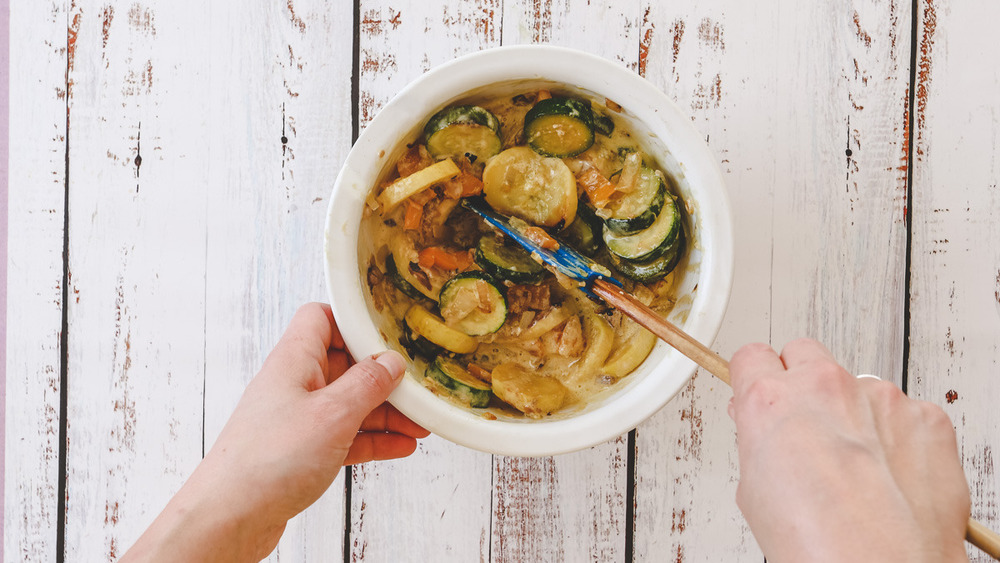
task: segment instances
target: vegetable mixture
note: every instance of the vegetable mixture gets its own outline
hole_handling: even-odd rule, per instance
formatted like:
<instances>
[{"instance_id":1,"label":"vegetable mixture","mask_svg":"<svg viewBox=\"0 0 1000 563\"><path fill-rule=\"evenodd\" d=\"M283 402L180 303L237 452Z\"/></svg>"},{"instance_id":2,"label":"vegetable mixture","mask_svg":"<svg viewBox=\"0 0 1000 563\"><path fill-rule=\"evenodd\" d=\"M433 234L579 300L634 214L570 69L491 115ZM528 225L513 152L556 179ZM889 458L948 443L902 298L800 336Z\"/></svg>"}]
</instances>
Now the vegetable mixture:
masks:
<instances>
[{"instance_id":1,"label":"vegetable mixture","mask_svg":"<svg viewBox=\"0 0 1000 563\"><path fill-rule=\"evenodd\" d=\"M443 109L428 120L419 139L412 144L370 195L362 227L370 232L376 250L369 262L368 281L374 306L389 321L382 332L394 335L424 375L423 384L443 398L481 411L486 418L526 416L535 419L586 403L636 369L651 352L657 338L611 307L584 296L575 283L542 265L521 247L490 229L479 217L459 205L461 198L480 195L498 212L510 216L515 227L545 249L567 244L615 271L632 294L665 316L675 304L673 271L686 255L686 213L671 180L644 152L619 115L621 107L607 99L604 103L539 90Z\"/></svg>"}]
</instances>

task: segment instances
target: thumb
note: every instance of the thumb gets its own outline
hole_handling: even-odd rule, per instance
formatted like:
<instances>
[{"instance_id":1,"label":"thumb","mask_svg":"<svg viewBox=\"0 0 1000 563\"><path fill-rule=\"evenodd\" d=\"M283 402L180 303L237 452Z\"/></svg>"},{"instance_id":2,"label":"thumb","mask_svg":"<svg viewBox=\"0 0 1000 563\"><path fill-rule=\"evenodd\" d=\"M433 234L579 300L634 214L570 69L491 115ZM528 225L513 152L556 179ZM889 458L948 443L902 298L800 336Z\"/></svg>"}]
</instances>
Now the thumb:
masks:
<instances>
[{"instance_id":1,"label":"thumb","mask_svg":"<svg viewBox=\"0 0 1000 563\"><path fill-rule=\"evenodd\" d=\"M399 353L390 350L364 359L348 369L339 377L325 388L323 392L333 395L336 401L343 405L352 421L359 426L367 415L374 409L383 403L400 382L405 371L405 360Z\"/></svg>"}]
</instances>

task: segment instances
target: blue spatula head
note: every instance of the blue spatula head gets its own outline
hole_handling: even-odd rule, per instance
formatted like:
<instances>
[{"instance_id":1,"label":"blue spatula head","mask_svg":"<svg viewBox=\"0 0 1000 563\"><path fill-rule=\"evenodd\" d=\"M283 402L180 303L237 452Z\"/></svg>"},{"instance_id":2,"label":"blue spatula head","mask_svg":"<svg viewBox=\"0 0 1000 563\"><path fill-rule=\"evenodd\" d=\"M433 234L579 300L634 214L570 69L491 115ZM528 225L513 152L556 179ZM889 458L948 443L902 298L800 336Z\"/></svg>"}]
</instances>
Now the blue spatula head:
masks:
<instances>
[{"instance_id":1,"label":"blue spatula head","mask_svg":"<svg viewBox=\"0 0 1000 563\"><path fill-rule=\"evenodd\" d=\"M558 272L579 283L581 289L590 296L595 297L590 289L595 280L602 279L618 286L622 285L607 268L582 255L570 247L561 244L555 249L542 248L510 223L509 218L493 210L481 195L462 199L462 205L482 217L487 223L508 236L543 263L551 266Z\"/></svg>"}]
</instances>

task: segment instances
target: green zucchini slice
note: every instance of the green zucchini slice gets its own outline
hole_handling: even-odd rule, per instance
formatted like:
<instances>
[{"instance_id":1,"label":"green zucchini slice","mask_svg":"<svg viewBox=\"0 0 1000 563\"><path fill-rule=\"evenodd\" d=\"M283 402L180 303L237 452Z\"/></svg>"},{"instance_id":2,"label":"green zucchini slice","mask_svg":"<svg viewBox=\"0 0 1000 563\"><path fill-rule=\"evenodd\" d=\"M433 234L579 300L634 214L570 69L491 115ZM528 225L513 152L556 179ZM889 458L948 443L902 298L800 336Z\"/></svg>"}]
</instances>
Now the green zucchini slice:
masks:
<instances>
[{"instance_id":1,"label":"green zucchini slice","mask_svg":"<svg viewBox=\"0 0 1000 563\"><path fill-rule=\"evenodd\" d=\"M611 202L609 206L610 214L605 220L605 225L613 232L619 234L629 234L649 227L655 220L664 204L667 197L666 187L661 177L653 170L643 166L639 173L638 178L632 191L624 194Z\"/></svg>"},{"instance_id":2,"label":"green zucchini slice","mask_svg":"<svg viewBox=\"0 0 1000 563\"><path fill-rule=\"evenodd\" d=\"M579 202L577 210L577 217L571 224L558 234L559 239L582 254L593 257L601 247L601 240L602 222L586 204Z\"/></svg>"},{"instance_id":3,"label":"green zucchini slice","mask_svg":"<svg viewBox=\"0 0 1000 563\"><path fill-rule=\"evenodd\" d=\"M427 297L404 278L400 273L392 254L388 254L385 261L385 267L386 273L393 285L406 295L414 299L422 300Z\"/></svg>"},{"instance_id":4,"label":"green zucchini slice","mask_svg":"<svg viewBox=\"0 0 1000 563\"><path fill-rule=\"evenodd\" d=\"M411 357L421 357L427 360L431 360L445 351L442 347L430 341L411 328L404 319L402 329L402 335L400 341L401 345L409 352Z\"/></svg>"},{"instance_id":5,"label":"green zucchini slice","mask_svg":"<svg viewBox=\"0 0 1000 563\"><path fill-rule=\"evenodd\" d=\"M531 148L542 155L560 158L576 156L591 147L594 142L594 116L589 102L573 98L554 98L539 101L526 113L524 124L524 137Z\"/></svg>"},{"instance_id":6,"label":"green zucchini slice","mask_svg":"<svg viewBox=\"0 0 1000 563\"><path fill-rule=\"evenodd\" d=\"M420 305L414 304L407 312L404 317L406 324L415 332L429 341L457 354L466 354L475 351L478 345L478 341L472 337L450 327L441 319Z\"/></svg>"},{"instance_id":7,"label":"green zucchini slice","mask_svg":"<svg viewBox=\"0 0 1000 563\"><path fill-rule=\"evenodd\" d=\"M603 115L594 115L594 128L597 133L606 136L611 136L615 127L614 121L610 117Z\"/></svg>"},{"instance_id":8,"label":"green zucchini slice","mask_svg":"<svg viewBox=\"0 0 1000 563\"><path fill-rule=\"evenodd\" d=\"M645 229L633 234L624 235L618 234L605 226L603 234L603 239L609 251L621 258L634 261L648 261L661 256L671 248L675 242L680 231L681 219L673 197L667 196L666 201L652 225Z\"/></svg>"},{"instance_id":9,"label":"green zucchini slice","mask_svg":"<svg viewBox=\"0 0 1000 563\"><path fill-rule=\"evenodd\" d=\"M644 283L655 281L663 278L675 268L684 252L685 244L683 229L682 228L673 245L662 255L651 260L643 261L634 261L623 259L612 253L608 253L612 267L627 278Z\"/></svg>"},{"instance_id":10,"label":"green zucchini slice","mask_svg":"<svg viewBox=\"0 0 1000 563\"><path fill-rule=\"evenodd\" d=\"M439 356L426 368L425 375L440 384L449 391L452 396L474 408L483 408L488 407L492 393L490 385L481 381L473 376L457 362L443 356Z\"/></svg>"},{"instance_id":11,"label":"green zucchini slice","mask_svg":"<svg viewBox=\"0 0 1000 563\"><path fill-rule=\"evenodd\" d=\"M535 284L542 280L546 272L543 266L531 258L530 254L519 245L508 243L492 234L486 234L479 239L475 255L475 261L484 271L497 278L519 284Z\"/></svg>"},{"instance_id":12,"label":"green zucchini slice","mask_svg":"<svg viewBox=\"0 0 1000 563\"><path fill-rule=\"evenodd\" d=\"M576 179L566 164L558 158L546 158L525 147L513 147L502 152L488 161L483 173L483 189L487 203L500 213L516 216L536 225L549 227L568 225L575 219L578 201Z\"/></svg>"},{"instance_id":13,"label":"green zucchini slice","mask_svg":"<svg viewBox=\"0 0 1000 563\"><path fill-rule=\"evenodd\" d=\"M469 336L480 336L496 332L504 324L507 314L507 305L502 286L486 273L479 271L468 271L460 273L449 280L442 288L439 300L440 310L447 325Z\"/></svg>"},{"instance_id":14,"label":"green zucchini slice","mask_svg":"<svg viewBox=\"0 0 1000 563\"><path fill-rule=\"evenodd\" d=\"M502 146L500 135L500 122L497 117L482 107L471 105L465 105L446 108L437 113L425 124L424 133L428 150L435 158L451 157L456 159L464 155L475 155L469 160L487 159L499 153Z\"/></svg>"}]
</instances>

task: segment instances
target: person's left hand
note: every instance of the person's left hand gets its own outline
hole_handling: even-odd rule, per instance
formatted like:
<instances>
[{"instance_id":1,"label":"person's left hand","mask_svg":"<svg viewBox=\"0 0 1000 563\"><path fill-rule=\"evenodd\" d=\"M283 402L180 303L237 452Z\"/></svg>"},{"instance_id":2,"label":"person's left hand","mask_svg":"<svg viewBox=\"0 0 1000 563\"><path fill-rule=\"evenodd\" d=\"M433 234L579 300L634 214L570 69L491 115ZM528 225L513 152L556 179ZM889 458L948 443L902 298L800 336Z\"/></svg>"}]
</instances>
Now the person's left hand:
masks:
<instances>
[{"instance_id":1,"label":"person's left hand","mask_svg":"<svg viewBox=\"0 0 1000 563\"><path fill-rule=\"evenodd\" d=\"M157 543L144 540L185 529L185 543L193 547L209 528L214 528L201 548L179 554L177 543L170 547L170 556L186 560L260 560L274 549L288 519L305 509L326 491L343 465L408 456L416 449L416 438L426 437L429 433L384 401L400 381L406 367L402 356L391 350L353 364L327 305L312 304L301 307L256 377L252 380L211 450L181 490L129 554L154 553L145 549ZM191 523L202 527L192 530Z\"/></svg>"}]
</instances>

